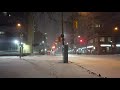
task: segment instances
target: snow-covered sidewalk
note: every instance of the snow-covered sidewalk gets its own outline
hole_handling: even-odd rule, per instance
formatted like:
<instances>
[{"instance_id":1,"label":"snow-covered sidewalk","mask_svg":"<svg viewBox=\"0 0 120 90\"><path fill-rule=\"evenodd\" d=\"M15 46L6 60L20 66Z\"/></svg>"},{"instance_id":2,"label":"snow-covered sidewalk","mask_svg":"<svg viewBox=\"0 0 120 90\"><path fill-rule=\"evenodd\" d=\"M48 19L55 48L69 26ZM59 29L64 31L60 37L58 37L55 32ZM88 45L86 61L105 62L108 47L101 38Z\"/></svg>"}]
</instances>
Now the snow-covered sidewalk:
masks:
<instances>
[{"instance_id":1,"label":"snow-covered sidewalk","mask_svg":"<svg viewBox=\"0 0 120 90\"><path fill-rule=\"evenodd\" d=\"M69 61L73 62L75 64L83 67L90 70L91 71L98 74L99 75L103 76L101 77L114 78L120 78L120 56L118 55L69 55Z\"/></svg>"},{"instance_id":2,"label":"snow-covered sidewalk","mask_svg":"<svg viewBox=\"0 0 120 90\"><path fill-rule=\"evenodd\" d=\"M92 73L91 73L83 68L74 64L69 62L68 64L64 63L63 64L62 58L54 56L25 56L27 57L23 57L21 61L19 58L20 57L0 57L0 78L98 78L100 77L96 75Z\"/></svg>"}]
</instances>

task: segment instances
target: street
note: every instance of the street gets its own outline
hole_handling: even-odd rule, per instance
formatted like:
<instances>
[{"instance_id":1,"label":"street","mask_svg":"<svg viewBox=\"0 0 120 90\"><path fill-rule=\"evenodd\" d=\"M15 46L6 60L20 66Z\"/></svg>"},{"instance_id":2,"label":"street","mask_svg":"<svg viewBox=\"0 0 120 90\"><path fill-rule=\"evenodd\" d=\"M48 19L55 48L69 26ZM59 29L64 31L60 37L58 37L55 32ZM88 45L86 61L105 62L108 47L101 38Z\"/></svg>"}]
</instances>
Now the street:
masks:
<instances>
[{"instance_id":1,"label":"street","mask_svg":"<svg viewBox=\"0 0 120 90\"><path fill-rule=\"evenodd\" d=\"M120 78L120 55L69 55L69 60L77 64L78 65L80 65L90 70L91 71L101 75L104 77L111 78Z\"/></svg>"},{"instance_id":2,"label":"street","mask_svg":"<svg viewBox=\"0 0 120 90\"><path fill-rule=\"evenodd\" d=\"M77 65L74 64L69 62L68 64L63 63L62 58L61 56L52 56L42 55L39 55L35 56L26 56L21 58L23 59L19 59L19 57L13 56L6 56L0 57L0 78L102 78L98 76L93 74L82 68L77 66Z\"/></svg>"},{"instance_id":3,"label":"street","mask_svg":"<svg viewBox=\"0 0 120 90\"><path fill-rule=\"evenodd\" d=\"M119 78L120 76L120 55L69 55L69 64L63 63L62 56L60 55L52 56L54 55L37 55L35 56L28 56L22 57L21 61L18 56L1 56L0 59L0 78L102 78Z\"/></svg>"}]
</instances>

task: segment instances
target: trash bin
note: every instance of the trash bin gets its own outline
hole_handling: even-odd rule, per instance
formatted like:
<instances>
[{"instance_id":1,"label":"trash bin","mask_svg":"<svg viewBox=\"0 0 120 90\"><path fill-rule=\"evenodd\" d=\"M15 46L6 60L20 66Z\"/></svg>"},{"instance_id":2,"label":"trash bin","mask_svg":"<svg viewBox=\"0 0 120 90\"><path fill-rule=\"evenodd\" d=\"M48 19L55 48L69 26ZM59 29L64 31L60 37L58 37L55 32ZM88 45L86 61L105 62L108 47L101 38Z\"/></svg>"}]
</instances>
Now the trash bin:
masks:
<instances>
[{"instance_id":1,"label":"trash bin","mask_svg":"<svg viewBox=\"0 0 120 90\"><path fill-rule=\"evenodd\" d=\"M64 45L63 48L63 57L64 63L68 63L68 45Z\"/></svg>"}]
</instances>

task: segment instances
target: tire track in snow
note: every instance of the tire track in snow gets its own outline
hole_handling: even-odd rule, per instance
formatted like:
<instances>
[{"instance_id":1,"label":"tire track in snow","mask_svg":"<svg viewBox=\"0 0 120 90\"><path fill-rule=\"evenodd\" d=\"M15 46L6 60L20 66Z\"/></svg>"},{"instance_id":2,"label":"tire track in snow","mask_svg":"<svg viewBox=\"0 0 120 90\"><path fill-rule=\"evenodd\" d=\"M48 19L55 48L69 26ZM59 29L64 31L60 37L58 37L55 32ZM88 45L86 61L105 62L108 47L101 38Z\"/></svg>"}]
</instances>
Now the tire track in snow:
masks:
<instances>
[{"instance_id":1,"label":"tire track in snow","mask_svg":"<svg viewBox=\"0 0 120 90\"><path fill-rule=\"evenodd\" d=\"M55 67L55 63L53 63L49 62L50 68L50 75L56 77L54 78L58 78L57 73L57 71Z\"/></svg>"},{"instance_id":2,"label":"tire track in snow","mask_svg":"<svg viewBox=\"0 0 120 90\"><path fill-rule=\"evenodd\" d=\"M74 64L85 70L90 74L95 75L101 78L106 78L108 77L104 77L100 74L98 74L90 70L89 70L81 65L78 64L74 62L69 61L69 62Z\"/></svg>"},{"instance_id":3,"label":"tire track in snow","mask_svg":"<svg viewBox=\"0 0 120 90\"><path fill-rule=\"evenodd\" d=\"M49 62L49 68L50 66L49 72L48 72L51 78L55 78L53 77L58 78L56 69L55 68L55 63L50 63L52 62L46 61ZM40 69L41 67L35 63L31 61L28 60L34 60L32 59L27 60L29 59L25 60L27 59L21 59L23 60L35 66L33 67L38 71L42 71Z\"/></svg>"}]
</instances>

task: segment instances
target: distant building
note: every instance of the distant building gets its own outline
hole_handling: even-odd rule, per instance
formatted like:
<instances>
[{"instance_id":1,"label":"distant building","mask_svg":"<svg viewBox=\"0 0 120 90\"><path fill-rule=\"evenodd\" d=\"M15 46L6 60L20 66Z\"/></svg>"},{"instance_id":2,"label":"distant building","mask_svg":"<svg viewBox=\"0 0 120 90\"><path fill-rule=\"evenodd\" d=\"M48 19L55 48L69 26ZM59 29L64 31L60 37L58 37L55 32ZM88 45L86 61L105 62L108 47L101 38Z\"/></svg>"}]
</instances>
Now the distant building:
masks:
<instances>
[{"instance_id":1,"label":"distant building","mask_svg":"<svg viewBox=\"0 0 120 90\"><path fill-rule=\"evenodd\" d=\"M47 38L47 33L43 33L38 30L40 29L36 27L38 27L38 25L36 17L36 13L32 12L28 13L26 14L28 14L27 23L28 24L27 27L28 36L27 40L29 45L30 45L30 51L31 55L33 53L41 54L45 54L46 50L47 52L48 45L47 41L48 37Z\"/></svg>"},{"instance_id":2,"label":"distant building","mask_svg":"<svg viewBox=\"0 0 120 90\"><path fill-rule=\"evenodd\" d=\"M39 31L34 31L34 41L33 46L34 50L33 48L34 52L34 53L45 54L48 48L47 40L47 36L46 33L42 33Z\"/></svg>"},{"instance_id":3,"label":"distant building","mask_svg":"<svg viewBox=\"0 0 120 90\"><path fill-rule=\"evenodd\" d=\"M84 45L82 45L80 44L77 50L79 53L90 54L98 54L96 55L105 54L120 54L120 27L119 23L120 13L119 13L113 12L115 13L102 13L98 18L98 15L96 20L99 22L91 24L90 25L90 26L86 28L83 29L85 29L84 31L81 27L80 32L82 29L82 37L83 35L86 41ZM92 18L91 21L94 21ZM89 23L90 22L86 23L89 24ZM90 27L91 25L91 29Z\"/></svg>"},{"instance_id":4,"label":"distant building","mask_svg":"<svg viewBox=\"0 0 120 90\"><path fill-rule=\"evenodd\" d=\"M0 22L1 20L0 25L0 55L3 54L7 54L11 55L12 54L16 55L19 54L19 49L20 45L19 47L20 36L20 32L22 32L23 36L22 40L23 48L23 53L30 53L29 49L29 45L27 45L27 34L26 25L25 27L26 23L25 20L18 15L18 16L14 13L5 13L5 15L1 13L0 14ZM20 23L21 25L21 27L18 31L17 24L17 23Z\"/></svg>"}]
</instances>

